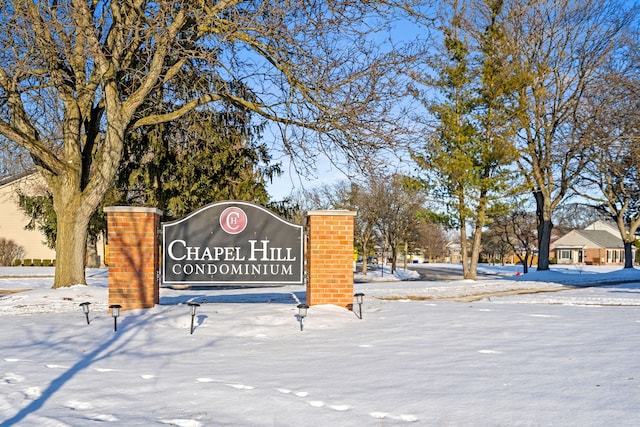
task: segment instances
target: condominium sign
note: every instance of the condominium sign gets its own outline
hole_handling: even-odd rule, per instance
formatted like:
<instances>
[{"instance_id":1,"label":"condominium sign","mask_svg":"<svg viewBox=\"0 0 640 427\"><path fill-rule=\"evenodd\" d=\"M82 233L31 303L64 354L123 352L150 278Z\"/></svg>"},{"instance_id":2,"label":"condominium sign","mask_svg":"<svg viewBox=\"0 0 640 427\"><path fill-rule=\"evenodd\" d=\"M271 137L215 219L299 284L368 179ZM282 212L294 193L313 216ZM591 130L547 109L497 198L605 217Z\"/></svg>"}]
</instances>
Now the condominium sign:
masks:
<instances>
[{"instance_id":1,"label":"condominium sign","mask_svg":"<svg viewBox=\"0 0 640 427\"><path fill-rule=\"evenodd\" d=\"M179 220L162 224L162 279L164 284L303 284L303 227L284 220L263 207L248 202L226 201L208 205Z\"/></svg>"}]
</instances>

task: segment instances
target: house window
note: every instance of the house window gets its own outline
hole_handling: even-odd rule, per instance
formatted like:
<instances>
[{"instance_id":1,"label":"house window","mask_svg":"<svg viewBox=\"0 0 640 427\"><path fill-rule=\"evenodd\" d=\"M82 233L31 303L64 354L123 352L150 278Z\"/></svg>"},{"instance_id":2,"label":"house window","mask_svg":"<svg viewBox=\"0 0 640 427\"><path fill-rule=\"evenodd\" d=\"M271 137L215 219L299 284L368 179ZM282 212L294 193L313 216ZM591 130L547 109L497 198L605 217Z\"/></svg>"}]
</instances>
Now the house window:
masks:
<instances>
[{"instance_id":1,"label":"house window","mask_svg":"<svg viewBox=\"0 0 640 427\"><path fill-rule=\"evenodd\" d=\"M572 258L572 251L570 250L560 250L560 252L559 259L564 260L571 260Z\"/></svg>"},{"instance_id":2,"label":"house window","mask_svg":"<svg viewBox=\"0 0 640 427\"><path fill-rule=\"evenodd\" d=\"M608 249L607 252L607 262L610 263L621 263L624 259L624 250L614 250Z\"/></svg>"}]
</instances>

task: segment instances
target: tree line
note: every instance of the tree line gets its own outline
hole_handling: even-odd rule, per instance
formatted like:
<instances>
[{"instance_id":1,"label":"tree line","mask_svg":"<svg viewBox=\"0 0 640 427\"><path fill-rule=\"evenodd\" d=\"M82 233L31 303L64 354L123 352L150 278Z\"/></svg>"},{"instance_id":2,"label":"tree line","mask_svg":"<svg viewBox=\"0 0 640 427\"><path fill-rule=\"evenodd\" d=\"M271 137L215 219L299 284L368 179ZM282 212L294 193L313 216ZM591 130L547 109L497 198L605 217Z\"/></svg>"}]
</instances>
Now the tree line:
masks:
<instances>
[{"instance_id":1,"label":"tree line","mask_svg":"<svg viewBox=\"0 0 640 427\"><path fill-rule=\"evenodd\" d=\"M614 0L492 0L431 2L418 0L253 2L236 0L210 3L147 1L109 1L90 3L69 0L46 2L0 0L0 140L3 169L16 158L36 168L46 181L55 218L56 273L53 287L85 283L84 267L91 222L102 203L123 202L160 207L176 217L209 199L234 197L269 202L264 183L279 173L272 161L274 143L300 171L313 170L319 153L356 175L393 153L414 164L409 195L425 192L444 206L443 212L458 230L464 248L469 240L470 254L463 250L465 276L473 279L484 230L492 213L509 197L529 195L535 206L540 270L548 269L553 212L572 194L590 199L616 219L625 243L631 244L638 222L637 205L638 26L636 4ZM405 224L398 222L383 230L390 248L402 241ZM379 203L396 210L390 195ZM272 141L265 145L260 139L267 130ZM410 37L403 33L407 26L415 30Z\"/></svg>"},{"instance_id":2,"label":"tree line","mask_svg":"<svg viewBox=\"0 0 640 427\"><path fill-rule=\"evenodd\" d=\"M506 204L507 200L532 194L535 208L538 270L549 269L549 253L554 211L573 195L589 200L616 221L625 245L625 267L632 267L631 249L640 220L637 144L638 140L638 6L627 2L603 0L516 1L488 0L473 2L446 0L437 19L442 49L428 59L429 67L415 79L415 93L428 110L426 143L411 150L426 179L447 203L451 217L456 219L463 248L471 235L469 259L463 258L465 278L475 278L483 230L501 210L502 222L510 215L520 216L519 223L527 222L522 210Z\"/></svg>"}]
</instances>

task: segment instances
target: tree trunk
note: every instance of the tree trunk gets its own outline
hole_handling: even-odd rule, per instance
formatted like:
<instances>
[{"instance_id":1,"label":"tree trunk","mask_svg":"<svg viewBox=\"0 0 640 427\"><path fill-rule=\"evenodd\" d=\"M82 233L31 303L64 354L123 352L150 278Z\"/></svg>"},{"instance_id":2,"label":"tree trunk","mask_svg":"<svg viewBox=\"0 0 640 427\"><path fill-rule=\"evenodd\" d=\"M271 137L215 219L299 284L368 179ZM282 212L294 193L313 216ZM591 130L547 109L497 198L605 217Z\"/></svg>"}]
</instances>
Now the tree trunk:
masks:
<instances>
[{"instance_id":1,"label":"tree trunk","mask_svg":"<svg viewBox=\"0 0 640 427\"><path fill-rule=\"evenodd\" d=\"M542 220L542 222L538 228L538 234L539 232L538 241L539 252L538 255L538 263L537 270L540 271L549 270L550 258L550 248L551 232L553 225L550 220Z\"/></svg>"},{"instance_id":2,"label":"tree trunk","mask_svg":"<svg viewBox=\"0 0 640 427\"><path fill-rule=\"evenodd\" d=\"M361 273L366 276L367 272L368 256L367 257L368 251L367 253L368 242L362 241L363 252L362 264Z\"/></svg>"},{"instance_id":3,"label":"tree trunk","mask_svg":"<svg viewBox=\"0 0 640 427\"><path fill-rule=\"evenodd\" d=\"M472 280L476 280L477 276L478 259L479 259L481 243L481 229L477 224L475 228L475 233L472 244L472 249L471 253L470 266L464 277L465 279Z\"/></svg>"},{"instance_id":4,"label":"tree trunk","mask_svg":"<svg viewBox=\"0 0 640 427\"><path fill-rule=\"evenodd\" d=\"M397 245L393 245L392 247L391 245L391 255L392 259L391 264L391 274L394 274L396 270L397 260Z\"/></svg>"},{"instance_id":5,"label":"tree trunk","mask_svg":"<svg viewBox=\"0 0 640 427\"><path fill-rule=\"evenodd\" d=\"M405 271L407 270L407 266L408 250L408 242L405 242L404 249L404 260L403 267Z\"/></svg>"},{"instance_id":6,"label":"tree trunk","mask_svg":"<svg viewBox=\"0 0 640 427\"><path fill-rule=\"evenodd\" d=\"M93 238L87 238L87 244L86 267L89 268L96 268L100 267L100 262L97 250L97 239Z\"/></svg>"},{"instance_id":7,"label":"tree trunk","mask_svg":"<svg viewBox=\"0 0 640 427\"><path fill-rule=\"evenodd\" d=\"M523 258L521 258L523 267L523 274L527 274L528 273L530 254L528 250L526 250Z\"/></svg>"},{"instance_id":8,"label":"tree trunk","mask_svg":"<svg viewBox=\"0 0 640 427\"><path fill-rule=\"evenodd\" d=\"M57 221L56 264L53 288L57 288L70 286L78 284L86 285L85 274L85 259L87 239L87 230L89 217L80 213L86 209L78 209L68 208L68 209L56 209Z\"/></svg>"},{"instance_id":9,"label":"tree trunk","mask_svg":"<svg viewBox=\"0 0 640 427\"><path fill-rule=\"evenodd\" d=\"M466 226L465 222L461 222L460 231L460 245L461 257L463 276L465 279L468 275L470 267L468 263L467 245Z\"/></svg>"},{"instance_id":10,"label":"tree trunk","mask_svg":"<svg viewBox=\"0 0 640 427\"><path fill-rule=\"evenodd\" d=\"M551 237L551 231L553 227L551 219L551 208L545 205L549 204L541 191L534 191L534 195L536 202L536 213L538 220L538 263L537 270L542 271L549 270L550 243Z\"/></svg>"},{"instance_id":11,"label":"tree trunk","mask_svg":"<svg viewBox=\"0 0 640 427\"><path fill-rule=\"evenodd\" d=\"M474 238L473 238L471 255L470 266L469 270L464 278L471 280L476 280L478 264L481 249L482 231L482 227L484 226L487 201L487 191L481 190L477 213L475 217Z\"/></svg>"},{"instance_id":12,"label":"tree trunk","mask_svg":"<svg viewBox=\"0 0 640 427\"><path fill-rule=\"evenodd\" d=\"M630 242L626 242L625 240L624 245L625 259L625 263L624 268L633 268L633 262L632 243Z\"/></svg>"},{"instance_id":13,"label":"tree trunk","mask_svg":"<svg viewBox=\"0 0 640 427\"><path fill-rule=\"evenodd\" d=\"M61 173L54 175L45 170L42 171L53 197L53 203L57 218L56 264L53 288L67 287L79 284L86 284L85 272L88 226L91 216L102 201L103 197L113 180L119 159L116 155L121 152L122 143L116 143L114 149L109 153L113 158L103 164L102 172L95 175L92 182L87 183L82 176L82 172L74 168L73 162L69 162L68 169Z\"/></svg>"}]
</instances>

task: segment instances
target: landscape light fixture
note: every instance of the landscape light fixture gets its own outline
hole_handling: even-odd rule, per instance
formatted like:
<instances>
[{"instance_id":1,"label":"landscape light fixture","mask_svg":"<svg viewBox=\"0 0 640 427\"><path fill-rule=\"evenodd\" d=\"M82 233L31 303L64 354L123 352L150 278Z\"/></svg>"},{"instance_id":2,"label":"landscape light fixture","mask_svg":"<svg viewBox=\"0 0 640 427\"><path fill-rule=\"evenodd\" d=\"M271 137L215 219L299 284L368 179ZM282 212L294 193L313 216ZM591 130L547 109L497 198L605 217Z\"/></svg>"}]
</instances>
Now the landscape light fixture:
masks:
<instances>
[{"instance_id":1,"label":"landscape light fixture","mask_svg":"<svg viewBox=\"0 0 640 427\"><path fill-rule=\"evenodd\" d=\"M110 305L109 307L112 311L112 315L114 319L114 332L118 331L117 330L117 319L119 315L119 311L122 307L121 305L115 304L114 305Z\"/></svg>"},{"instance_id":2,"label":"landscape light fixture","mask_svg":"<svg viewBox=\"0 0 640 427\"><path fill-rule=\"evenodd\" d=\"M89 315L90 308L89 307L91 303L89 302L84 302L79 304L80 308L81 307L86 318L87 324L90 324Z\"/></svg>"},{"instance_id":3,"label":"landscape light fixture","mask_svg":"<svg viewBox=\"0 0 640 427\"><path fill-rule=\"evenodd\" d=\"M300 330L303 331L303 321L304 319L307 315L307 313L309 306L305 304L299 304L297 307L299 311L298 310L298 314L300 325Z\"/></svg>"},{"instance_id":4,"label":"landscape light fixture","mask_svg":"<svg viewBox=\"0 0 640 427\"><path fill-rule=\"evenodd\" d=\"M191 312L191 324L190 333L193 334L194 328L194 320L196 313L197 307L201 306L200 305L199 303L193 302L187 302L188 306L190 306Z\"/></svg>"},{"instance_id":5,"label":"landscape light fixture","mask_svg":"<svg viewBox=\"0 0 640 427\"><path fill-rule=\"evenodd\" d=\"M358 304L359 308L359 319L362 319L362 306L364 297L364 293L357 293L355 294L354 295L354 299L357 304Z\"/></svg>"}]
</instances>

